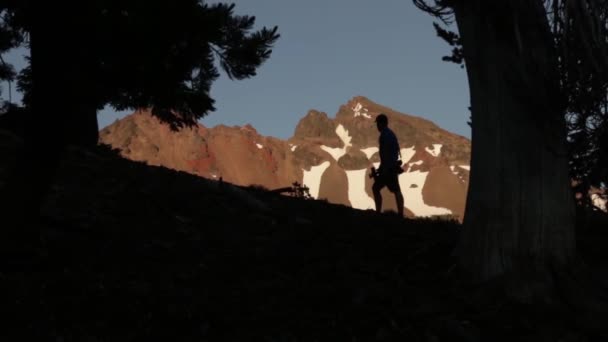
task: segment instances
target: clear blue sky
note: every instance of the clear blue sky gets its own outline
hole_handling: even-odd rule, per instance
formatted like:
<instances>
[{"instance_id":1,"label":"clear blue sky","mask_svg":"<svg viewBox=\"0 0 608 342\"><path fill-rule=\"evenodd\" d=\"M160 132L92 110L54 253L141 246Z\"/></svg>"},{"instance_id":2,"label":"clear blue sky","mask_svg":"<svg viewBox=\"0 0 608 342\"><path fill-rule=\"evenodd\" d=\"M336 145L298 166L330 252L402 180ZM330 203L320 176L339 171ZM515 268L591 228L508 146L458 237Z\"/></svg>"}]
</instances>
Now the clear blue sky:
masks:
<instances>
[{"instance_id":1,"label":"clear blue sky","mask_svg":"<svg viewBox=\"0 0 608 342\"><path fill-rule=\"evenodd\" d=\"M450 47L436 35L432 24L435 19L415 7L410 0L316 0L308 1L286 0L235 0L235 13L256 16L256 28L278 26L281 35L270 58L258 69L258 75L248 80L231 81L223 74L212 86L211 95L216 101L216 110L200 121L208 128L220 124L241 126L250 123L262 134L284 139L291 137L298 122L310 109L321 110L333 118L340 105L357 95L365 96L376 102L402 112L426 118L453 132L470 138L470 129L467 124L469 99L466 71L455 64L444 62L440 59L450 52ZM98 115L101 128L125 114L106 109ZM18 60L23 51L17 51L6 56L9 61ZM7 98L7 88L4 84L2 98ZM13 90L13 100L20 98Z\"/></svg>"}]
</instances>

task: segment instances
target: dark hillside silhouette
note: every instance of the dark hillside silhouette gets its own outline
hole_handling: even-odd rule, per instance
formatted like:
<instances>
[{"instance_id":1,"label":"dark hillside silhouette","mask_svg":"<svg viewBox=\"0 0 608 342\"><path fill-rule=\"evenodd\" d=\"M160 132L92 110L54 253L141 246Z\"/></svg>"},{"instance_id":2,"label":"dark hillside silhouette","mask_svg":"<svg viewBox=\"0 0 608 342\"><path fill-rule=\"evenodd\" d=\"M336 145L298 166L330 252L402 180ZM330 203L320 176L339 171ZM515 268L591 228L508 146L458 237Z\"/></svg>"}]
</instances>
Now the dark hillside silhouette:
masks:
<instances>
[{"instance_id":1,"label":"dark hillside silhouette","mask_svg":"<svg viewBox=\"0 0 608 342\"><path fill-rule=\"evenodd\" d=\"M405 220L320 201L282 195L259 187L243 187L119 158L116 153L103 146L93 150L70 148L57 174L37 227L42 231L43 242L32 258L1 258L0 302L4 316L0 340L55 340L72 341L95 340L134 341L160 339L175 341L481 341L557 341L566 337L576 341L602 341L608 337L604 320L597 316L584 316L571 307L532 305L510 300L499 287L469 287L454 278L452 251L460 229L458 222L437 220ZM578 241L586 261L600 273L608 267L604 223L587 224ZM0 129L0 150L4 157L13 154L18 140ZM4 164L0 166L0 182L5 181Z\"/></svg>"}]
</instances>

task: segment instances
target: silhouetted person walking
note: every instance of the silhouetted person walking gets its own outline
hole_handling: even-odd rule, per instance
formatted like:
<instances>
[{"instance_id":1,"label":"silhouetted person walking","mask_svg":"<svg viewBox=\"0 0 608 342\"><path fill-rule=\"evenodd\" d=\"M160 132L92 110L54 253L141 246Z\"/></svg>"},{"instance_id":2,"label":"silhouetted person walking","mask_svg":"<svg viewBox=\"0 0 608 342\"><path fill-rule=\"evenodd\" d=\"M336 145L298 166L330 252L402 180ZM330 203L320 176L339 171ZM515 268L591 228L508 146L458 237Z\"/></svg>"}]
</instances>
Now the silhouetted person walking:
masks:
<instances>
[{"instance_id":1,"label":"silhouetted person walking","mask_svg":"<svg viewBox=\"0 0 608 342\"><path fill-rule=\"evenodd\" d=\"M376 209L378 213L382 212L382 201L381 190L386 186L395 196L398 214L403 218L404 204L404 199L400 188L398 176L404 171L401 167L400 150L398 140L395 134L388 126L388 117L384 114L379 114L375 119L377 128L380 133L379 140L379 145L380 165L377 171L373 166L371 176L374 177L374 183L372 187Z\"/></svg>"}]
</instances>

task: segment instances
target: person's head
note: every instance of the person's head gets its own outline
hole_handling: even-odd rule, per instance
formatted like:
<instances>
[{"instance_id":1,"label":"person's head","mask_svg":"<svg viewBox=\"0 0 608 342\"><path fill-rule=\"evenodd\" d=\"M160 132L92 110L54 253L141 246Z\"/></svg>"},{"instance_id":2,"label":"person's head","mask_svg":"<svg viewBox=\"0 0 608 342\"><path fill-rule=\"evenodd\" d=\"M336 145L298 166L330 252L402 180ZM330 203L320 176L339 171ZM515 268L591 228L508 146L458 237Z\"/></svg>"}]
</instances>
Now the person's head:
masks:
<instances>
[{"instance_id":1,"label":"person's head","mask_svg":"<svg viewBox=\"0 0 608 342\"><path fill-rule=\"evenodd\" d=\"M380 113L375 119L376 124L377 128L379 131L388 126L388 117L384 114Z\"/></svg>"}]
</instances>

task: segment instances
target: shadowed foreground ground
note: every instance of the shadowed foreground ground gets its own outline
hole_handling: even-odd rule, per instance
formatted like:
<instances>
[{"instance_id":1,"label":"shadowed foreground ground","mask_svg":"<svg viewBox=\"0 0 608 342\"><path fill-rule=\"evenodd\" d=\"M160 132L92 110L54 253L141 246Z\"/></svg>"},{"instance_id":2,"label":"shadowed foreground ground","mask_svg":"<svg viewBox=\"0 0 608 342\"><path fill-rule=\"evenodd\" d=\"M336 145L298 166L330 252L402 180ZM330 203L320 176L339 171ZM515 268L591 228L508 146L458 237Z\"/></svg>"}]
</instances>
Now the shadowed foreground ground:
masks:
<instances>
[{"instance_id":1,"label":"shadowed foreground ground","mask_svg":"<svg viewBox=\"0 0 608 342\"><path fill-rule=\"evenodd\" d=\"M0 308L6 316L1 320L0 340L73 341L388 341L608 341L608 331L566 307L542 307L507 301L499 290L467 288L451 279L451 251L460 229L456 222L432 220L405 220L318 201L298 199L206 180L190 175L120 159L104 147L91 153L72 149L69 160L63 166L39 224L45 240L34 261L3 260L0 272ZM587 228L581 233L579 248L592 266L604 273L608 264L605 229Z\"/></svg>"}]
</instances>

